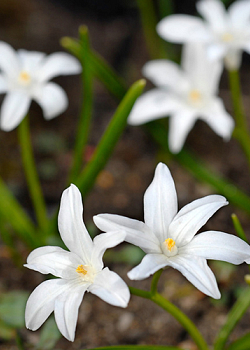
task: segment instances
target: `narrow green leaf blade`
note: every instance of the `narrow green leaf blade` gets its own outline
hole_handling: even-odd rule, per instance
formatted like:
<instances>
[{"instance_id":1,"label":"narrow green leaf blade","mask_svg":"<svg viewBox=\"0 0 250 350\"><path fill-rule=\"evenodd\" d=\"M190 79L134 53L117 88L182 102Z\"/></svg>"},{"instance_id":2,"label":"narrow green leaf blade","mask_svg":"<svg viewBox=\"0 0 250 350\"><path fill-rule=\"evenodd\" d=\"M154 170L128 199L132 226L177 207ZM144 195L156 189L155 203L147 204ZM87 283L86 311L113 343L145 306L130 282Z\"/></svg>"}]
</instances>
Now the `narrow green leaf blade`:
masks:
<instances>
[{"instance_id":1,"label":"narrow green leaf blade","mask_svg":"<svg viewBox=\"0 0 250 350\"><path fill-rule=\"evenodd\" d=\"M23 291L14 291L6 293L0 294L0 319L7 325L14 328L20 328L24 327L24 313L25 307L28 297L28 293Z\"/></svg>"},{"instance_id":2,"label":"narrow green leaf blade","mask_svg":"<svg viewBox=\"0 0 250 350\"><path fill-rule=\"evenodd\" d=\"M227 349L228 350L249 350L250 348L250 332L248 333L242 337L238 339L230 345Z\"/></svg>"},{"instance_id":3,"label":"narrow green leaf blade","mask_svg":"<svg viewBox=\"0 0 250 350\"><path fill-rule=\"evenodd\" d=\"M145 85L145 80L139 80L133 84L118 107L115 113L103 135L96 149L92 158L86 166L78 178L76 184L81 191L83 198L84 198L93 185L98 174L103 169L111 155L114 149L114 148L127 124L127 119L130 112L136 100L142 92Z\"/></svg>"},{"instance_id":4,"label":"narrow green leaf blade","mask_svg":"<svg viewBox=\"0 0 250 350\"><path fill-rule=\"evenodd\" d=\"M114 346L104 347L92 349L89 350L184 350L178 347L170 346L151 345L123 345L121 346Z\"/></svg>"}]
</instances>

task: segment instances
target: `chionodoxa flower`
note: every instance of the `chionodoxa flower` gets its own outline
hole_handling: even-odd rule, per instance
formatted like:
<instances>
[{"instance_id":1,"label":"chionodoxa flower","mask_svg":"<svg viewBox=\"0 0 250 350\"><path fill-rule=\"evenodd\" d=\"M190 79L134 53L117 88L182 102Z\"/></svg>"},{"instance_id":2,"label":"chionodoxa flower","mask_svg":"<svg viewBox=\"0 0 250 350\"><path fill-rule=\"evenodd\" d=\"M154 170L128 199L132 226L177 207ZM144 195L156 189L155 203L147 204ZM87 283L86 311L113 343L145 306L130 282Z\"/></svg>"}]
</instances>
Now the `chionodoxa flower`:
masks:
<instances>
[{"instance_id":1,"label":"chionodoxa flower","mask_svg":"<svg viewBox=\"0 0 250 350\"><path fill-rule=\"evenodd\" d=\"M181 67L172 61L161 59L148 62L143 68L143 75L155 84L156 88L148 91L138 98L128 118L128 123L132 125L138 125L153 120L168 116L170 116L169 123L169 136L168 141L171 152L178 153L181 149L189 132L194 125L197 119L203 120L220 136L227 140L230 138L234 127L234 123L233 119L227 112L224 107L223 102L217 95L219 83L223 67L221 62L212 62L208 60L205 51L204 46L199 44L186 44L183 49Z\"/></svg>"},{"instance_id":2,"label":"chionodoxa flower","mask_svg":"<svg viewBox=\"0 0 250 350\"><path fill-rule=\"evenodd\" d=\"M242 51L250 52L250 0L241 0L233 2L226 12L223 2L220 0L203 0L197 2L197 11L203 16L204 20L200 18L188 15L181 14L171 15L162 19L157 26L157 31L160 36L166 40L177 43L184 43L197 42L207 44L207 54L212 60L224 58L226 66L229 70L233 70L238 69L241 63Z\"/></svg>"},{"instance_id":3,"label":"chionodoxa flower","mask_svg":"<svg viewBox=\"0 0 250 350\"><path fill-rule=\"evenodd\" d=\"M27 113L32 99L34 99L42 108L45 119L51 119L62 113L68 107L68 99L64 90L57 84L53 82L47 82L51 79L59 75L67 75L81 73L81 66L79 62L75 57L63 52L54 53L47 56L41 52L21 50L15 51L10 45L4 42L0 42L0 93L7 93L2 104L0 116L0 128L5 131L10 131L18 126Z\"/></svg>"},{"instance_id":4,"label":"chionodoxa flower","mask_svg":"<svg viewBox=\"0 0 250 350\"><path fill-rule=\"evenodd\" d=\"M90 292L96 295L108 303L115 306L126 307L129 301L130 295L129 290L126 284L116 273L111 271L103 265L102 257L106 249L113 247L120 243L124 240L125 234L123 233L111 232L98 235L92 240L87 231L82 218L83 210L80 192L76 186L72 185L62 193L62 195L58 220L59 229L62 240L70 251L67 251L59 247L51 246L40 247L31 252L27 259L26 267L44 274L51 274L59 278L47 280L36 287L28 299L25 312L26 327L32 330L37 330L45 321L53 311L58 328L64 337L71 341L74 340L79 307L82 301L85 291Z\"/></svg>"},{"instance_id":5,"label":"chionodoxa flower","mask_svg":"<svg viewBox=\"0 0 250 350\"><path fill-rule=\"evenodd\" d=\"M126 232L126 241L140 247L146 254L139 265L133 268L128 274L129 278L133 280L142 280L153 274L160 269L170 266L178 270L197 288L204 293L216 299L220 298L220 294L215 277L208 265L206 259L215 259L237 264L250 261L250 246L238 237L223 232L209 231L197 234L197 232L218 209L228 204L227 200L221 195L210 195L193 201L185 206L177 213L177 197L174 182L166 165L159 163L156 169L154 179L144 195L144 211L145 223L117 215L101 214L94 217L95 224L103 231L121 230Z\"/></svg>"}]
</instances>

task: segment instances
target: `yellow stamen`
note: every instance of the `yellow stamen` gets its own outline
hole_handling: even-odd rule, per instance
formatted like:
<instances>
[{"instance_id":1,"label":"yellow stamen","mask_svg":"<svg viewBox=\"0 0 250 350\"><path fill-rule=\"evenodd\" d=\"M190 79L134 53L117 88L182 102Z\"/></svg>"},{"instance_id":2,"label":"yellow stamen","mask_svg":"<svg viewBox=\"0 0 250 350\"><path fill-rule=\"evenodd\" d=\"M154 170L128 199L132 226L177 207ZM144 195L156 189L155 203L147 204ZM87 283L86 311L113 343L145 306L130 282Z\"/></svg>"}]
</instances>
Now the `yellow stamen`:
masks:
<instances>
[{"instance_id":1,"label":"yellow stamen","mask_svg":"<svg viewBox=\"0 0 250 350\"><path fill-rule=\"evenodd\" d=\"M229 33L224 33L222 36L222 40L225 42L231 42L233 39L233 35Z\"/></svg>"},{"instance_id":2,"label":"yellow stamen","mask_svg":"<svg viewBox=\"0 0 250 350\"><path fill-rule=\"evenodd\" d=\"M76 270L77 272L83 274L83 275L87 275L87 269L86 271L83 267L83 265L79 265Z\"/></svg>"},{"instance_id":3,"label":"yellow stamen","mask_svg":"<svg viewBox=\"0 0 250 350\"><path fill-rule=\"evenodd\" d=\"M201 100L201 95L199 91L197 90L192 90L189 94L189 96L192 101L193 102L197 102Z\"/></svg>"},{"instance_id":4,"label":"yellow stamen","mask_svg":"<svg viewBox=\"0 0 250 350\"><path fill-rule=\"evenodd\" d=\"M171 238L169 238L165 240L165 244L166 244L168 250L171 252L175 245L175 241Z\"/></svg>"},{"instance_id":5,"label":"yellow stamen","mask_svg":"<svg viewBox=\"0 0 250 350\"><path fill-rule=\"evenodd\" d=\"M19 75L18 80L22 83L26 84L30 83L31 79L30 75L25 71L21 71Z\"/></svg>"}]
</instances>

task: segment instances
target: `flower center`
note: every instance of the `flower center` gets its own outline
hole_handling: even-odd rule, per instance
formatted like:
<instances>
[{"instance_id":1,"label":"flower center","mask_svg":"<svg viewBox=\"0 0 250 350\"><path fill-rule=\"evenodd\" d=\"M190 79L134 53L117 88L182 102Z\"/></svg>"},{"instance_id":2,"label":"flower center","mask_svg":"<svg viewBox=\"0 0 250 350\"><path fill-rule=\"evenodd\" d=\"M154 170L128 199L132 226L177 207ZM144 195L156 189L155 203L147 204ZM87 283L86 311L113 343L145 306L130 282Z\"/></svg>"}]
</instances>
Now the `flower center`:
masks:
<instances>
[{"instance_id":1,"label":"flower center","mask_svg":"<svg viewBox=\"0 0 250 350\"><path fill-rule=\"evenodd\" d=\"M27 71L23 70L24 71L21 71L18 77L18 81L21 85L26 86L30 84L31 82L31 77L29 73Z\"/></svg>"},{"instance_id":2,"label":"flower center","mask_svg":"<svg viewBox=\"0 0 250 350\"><path fill-rule=\"evenodd\" d=\"M96 273L95 269L91 266L85 265L79 265L76 270L76 271L80 276L81 279L86 282L91 282L91 284L94 280L94 278Z\"/></svg>"},{"instance_id":3,"label":"flower center","mask_svg":"<svg viewBox=\"0 0 250 350\"><path fill-rule=\"evenodd\" d=\"M233 35L227 32L225 32L222 36L221 38L223 39L221 40L227 43L232 42L234 38Z\"/></svg>"},{"instance_id":4,"label":"flower center","mask_svg":"<svg viewBox=\"0 0 250 350\"><path fill-rule=\"evenodd\" d=\"M193 89L189 92L188 97L188 99L191 104L197 107L198 106L202 104L202 95L198 90L194 89Z\"/></svg>"},{"instance_id":5,"label":"flower center","mask_svg":"<svg viewBox=\"0 0 250 350\"><path fill-rule=\"evenodd\" d=\"M168 238L162 243L161 247L164 254L168 257L174 256L178 253L178 249L175 242L172 238Z\"/></svg>"}]
</instances>

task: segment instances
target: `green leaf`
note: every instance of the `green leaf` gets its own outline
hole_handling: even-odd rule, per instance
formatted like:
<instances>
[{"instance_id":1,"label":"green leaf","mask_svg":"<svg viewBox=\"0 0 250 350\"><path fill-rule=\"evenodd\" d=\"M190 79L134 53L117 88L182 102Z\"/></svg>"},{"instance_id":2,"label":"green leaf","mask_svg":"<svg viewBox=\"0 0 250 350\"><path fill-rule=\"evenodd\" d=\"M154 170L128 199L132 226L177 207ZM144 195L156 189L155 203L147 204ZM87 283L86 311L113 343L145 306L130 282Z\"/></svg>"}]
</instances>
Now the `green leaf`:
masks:
<instances>
[{"instance_id":1,"label":"green leaf","mask_svg":"<svg viewBox=\"0 0 250 350\"><path fill-rule=\"evenodd\" d=\"M55 321L53 317L50 317L46 322L42 329L39 341L36 347L37 349L48 350L53 349L57 341L61 338L61 334L59 331Z\"/></svg>"},{"instance_id":2,"label":"green leaf","mask_svg":"<svg viewBox=\"0 0 250 350\"><path fill-rule=\"evenodd\" d=\"M250 333L248 333L242 337L238 339L230 345L227 349L228 350L249 350L250 348Z\"/></svg>"},{"instance_id":3,"label":"green leaf","mask_svg":"<svg viewBox=\"0 0 250 350\"><path fill-rule=\"evenodd\" d=\"M114 346L104 347L92 349L89 350L182 350L181 348L177 347L169 346L151 345L123 345L121 346Z\"/></svg>"},{"instance_id":4,"label":"green leaf","mask_svg":"<svg viewBox=\"0 0 250 350\"><path fill-rule=\"evenodd\" d=\"M7 340L13 339L16 335L16 331L12 327L8 326L3 322L0 319L0 340L1 338Z\"/></svg>"},{"instance_id":5,"label":"green leaf","mask_svg":"<svg viewBox=\"0 0 250 350\"><path fill-rule=\"evenodd\" d=\"M112 153L121 135L127 124L127 119L130 112L136 100L142 92L145 85L145 80L139 80L133 84L118 107L114 115L104 133L91 159L82 172L75 183L81 191L83 198L84 198L94 184L96 178L100 171L104 168Z\"/></svg>"},{"instance_id":6,"label":"green leaf","mask_svg":"<svg viewBox=\"0 0 250 350\"><path fill-rule=\"evenodd\" d=\"M214 349L215 350L220 350L224 349L224 347L229 336L236 326L237 324L240 320L249 307L250 305L250 287L247 287L241 291L239 298L238 298L228 314L228 316L225 324L224 325L220 330L215 342Z\"/></svg>"},{"instance_id":7,"label":"green leaf","mask_svg":"<svg viewBox=\"0 0 250 350\"><path fill-rule=\"evenodd\" d=\"M23 291L13 291L6 293L0 294L0 319L8 326L15 328L21 328L25 326L24 318L25 308L26 303L28 298L28 293Z\"/></svg>"}]
</instances>

